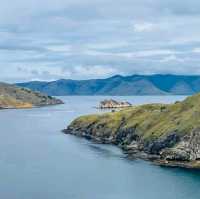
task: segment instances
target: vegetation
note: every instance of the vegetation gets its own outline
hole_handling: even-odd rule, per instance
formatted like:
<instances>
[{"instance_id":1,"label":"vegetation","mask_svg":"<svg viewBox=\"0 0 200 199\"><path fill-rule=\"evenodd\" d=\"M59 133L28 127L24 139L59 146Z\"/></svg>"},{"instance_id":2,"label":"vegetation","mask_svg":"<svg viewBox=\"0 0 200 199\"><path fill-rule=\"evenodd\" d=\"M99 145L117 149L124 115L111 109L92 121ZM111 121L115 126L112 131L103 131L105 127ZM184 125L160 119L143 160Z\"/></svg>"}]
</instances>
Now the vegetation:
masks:
<instances>
[{"instance_id":1,"label":"vegetation","mask_svg":"<svg viewBox=\"0 0 200 199\"><path fill-rule=\"evenodd\" d=\"M116 134L119 128L124 129L128 129L133 128L137 130L137 134L144 140L154 140L160 137L165 136L173 132L182 136L192 131L192 129L200 127L200 94L196 94L196 95L189 97L182 102L177 102L174 104L169 105L163 104L150 104L128 108L117 112L114 112L97 115L84 116L80 117L73 122L70 126L75 126L81 128L91 126L93 125L95 129L100 129L105 131L109 130L111 134Z\"/></svg>"},{"instance_id":2,"label":"vegetation","mask_svg":"<svg viewBox=\"0 0 200 199\"><path fill-rule=\"evenodd\" d=\"M57 99L43 94L38 92L34 92L28 89L15 86L3 83L0 83L0 108L31 108L34 106L40 106L57 104L61 104L63 102L62 101Z\"/></svg>"},{"instance_id":3,"label":"vegetation","mask_svg":"<svg viewBox=\"0 0 200 199\"><path fill-rule=\"evenodd\" d=\"M31 108L34 106L31 103L23 102L15 99L15 98L8 96L0 96L0 108Z\"/></svg>"}]
</instances>

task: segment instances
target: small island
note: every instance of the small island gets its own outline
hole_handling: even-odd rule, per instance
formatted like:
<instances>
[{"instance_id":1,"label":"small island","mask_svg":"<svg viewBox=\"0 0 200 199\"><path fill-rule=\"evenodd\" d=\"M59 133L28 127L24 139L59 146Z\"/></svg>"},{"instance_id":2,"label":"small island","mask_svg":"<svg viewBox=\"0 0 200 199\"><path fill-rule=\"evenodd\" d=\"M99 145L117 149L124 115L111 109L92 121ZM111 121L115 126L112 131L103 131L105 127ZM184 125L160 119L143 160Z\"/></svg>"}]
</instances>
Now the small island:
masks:
<instances>
[{"instance_id":1,"label":"small island","mask_svg":"<svg viewBox=\"0 0 200 199\"><path fill-rule=\"evenodd\" d=\"M159 165L168 166L200 169L200 93L187 98L183 101L172 104L149 104L127 108L116 112L112 112L79 117L72 122L64 131L65 133L87 138L99 143L114 144L122 148L129 157L150 160Z\"/></svg>"},{"instance_id":2,"label":"small island","mask_svg":"<svg viewBox=\"0 0 200 199\"><path fill-rule=\"evenodd\" d=\"M121 102L111 99L109 100L105 100L101 101L98 107L98 108L103 109L111 109L122 108L131 107L132 105L131 103L127 102Z\"/></svg>"},{"instance_id":3,"label":"small island","mask_svg":"<svg viewBox=\"0 0 200 199\"><path fill-rule=\"evenodd\" d=\"M63 102L59 99L43 94L39 92L34 92L29 89L25 88L23 88L13 85L5 83L0 83L0 109L15 109L28 108L39 107L43 106L52 105L63 104Z\"/></svg>"}]
</instances>

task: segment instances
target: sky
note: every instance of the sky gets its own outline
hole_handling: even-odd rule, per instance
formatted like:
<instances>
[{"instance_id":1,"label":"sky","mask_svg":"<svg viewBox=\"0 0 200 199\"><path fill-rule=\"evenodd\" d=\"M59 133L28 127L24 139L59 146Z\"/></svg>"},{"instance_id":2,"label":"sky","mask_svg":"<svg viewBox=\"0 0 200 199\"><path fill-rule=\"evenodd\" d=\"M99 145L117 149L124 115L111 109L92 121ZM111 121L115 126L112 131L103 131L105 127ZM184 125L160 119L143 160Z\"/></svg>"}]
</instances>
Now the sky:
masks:
<instances>
[{"instance_id":1,"label":"sky","mask_svg":"<svg viewBox=\"0 0 200 199\"><path fill-rule=\"evenodd\" d=\"M21 82L33 80L52 81L58 79L79 79L104 78L118 74L124 75L141 74L200 74L200 0L194 0L101 0L8 0L1 3L0 10L0 81L11 82Z\"/></svg>"}]
</instances>

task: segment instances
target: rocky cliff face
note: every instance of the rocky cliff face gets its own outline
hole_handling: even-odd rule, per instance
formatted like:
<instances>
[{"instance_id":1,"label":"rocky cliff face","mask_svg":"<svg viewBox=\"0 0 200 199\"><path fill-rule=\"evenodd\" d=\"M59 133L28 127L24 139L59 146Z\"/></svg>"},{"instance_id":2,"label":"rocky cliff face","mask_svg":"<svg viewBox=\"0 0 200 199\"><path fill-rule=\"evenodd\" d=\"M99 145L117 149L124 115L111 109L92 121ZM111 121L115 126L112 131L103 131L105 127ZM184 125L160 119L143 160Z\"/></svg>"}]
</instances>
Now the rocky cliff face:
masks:
<instances>
[{"instance_id":1,"label":"rocky cliff face","mask_svg":"<svg viewBox=\"0 0 200 199\"><path fill-rule=\"evenodd\" d=\"M15 86L3 83L0 83L0 107L1 109L6 108L30 108L40 106L51 105L60 104L64 103L62 101L53 97L49 96L43 94L38 92L34 92L28 89L22 88Z\"/></svg>"},{"instance_id":2,"label":"rocky cliff face","mask_svg":"<svg viewBox=\"0 0 200 199\"><path fill-rule=\"evenodd\" d=\"M128 109L113 113L109 113L98 115L82 116L71 123L63 132L83 137L94 140L100 143L110 143L115 144L122 148L130 157L139 157L152 160L159 164L170 166L178 166L190 168L200 168L200 94L188 98L182 102L178 102L172 105L152 104L129 108Z\"/></svg>"}]
</instances>

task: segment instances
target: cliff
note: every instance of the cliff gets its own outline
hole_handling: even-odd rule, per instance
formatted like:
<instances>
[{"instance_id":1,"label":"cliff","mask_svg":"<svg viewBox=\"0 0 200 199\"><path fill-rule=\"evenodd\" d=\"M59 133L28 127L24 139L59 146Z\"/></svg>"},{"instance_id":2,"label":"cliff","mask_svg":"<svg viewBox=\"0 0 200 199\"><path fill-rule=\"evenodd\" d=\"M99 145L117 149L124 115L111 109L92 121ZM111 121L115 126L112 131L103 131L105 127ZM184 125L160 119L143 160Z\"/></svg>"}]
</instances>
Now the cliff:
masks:
<instances>
[{"instance_id":1,"label":"cliff","mask_svg":"<svg viewBox=\"0 0 200 199\"><path fill-rule=\"evenodd\" d=\"M8 84L4 83L0 83L0 109L11 108L30 108L40 106L53 105L60 104L64 103L60 100L55 98L38 92L34 92L28 89L22 88Z\"/></svg>"},{"instance_id":2,"label":"cliff","mask_svg":"<svg viewBox=\"0 0 200 199\"><path fill-rule=\"evenodd\" d=\"M94 140L100 143L110 143L115 144L122 148L129 156L142 158L154 161L156 163L168 166L178 166L190 168L200 168L200 94L196 94L196 95L189 97L183 101L169 105L161 104L150 104L139 106L131 107L117 112L85 116L80 117L74 120L63 132L83 137Z\"/></svg>"}]
</instances>

